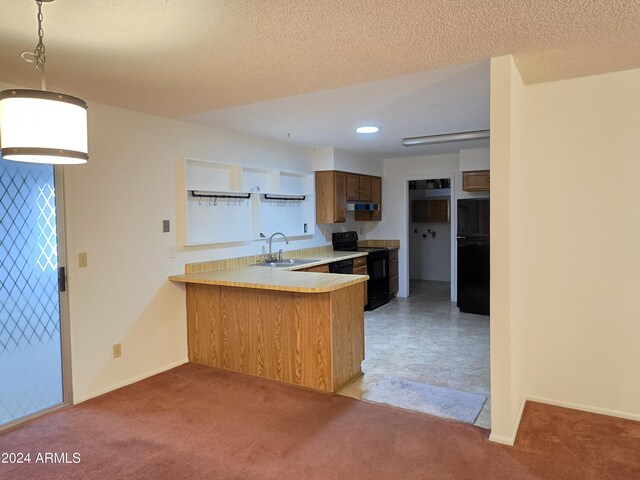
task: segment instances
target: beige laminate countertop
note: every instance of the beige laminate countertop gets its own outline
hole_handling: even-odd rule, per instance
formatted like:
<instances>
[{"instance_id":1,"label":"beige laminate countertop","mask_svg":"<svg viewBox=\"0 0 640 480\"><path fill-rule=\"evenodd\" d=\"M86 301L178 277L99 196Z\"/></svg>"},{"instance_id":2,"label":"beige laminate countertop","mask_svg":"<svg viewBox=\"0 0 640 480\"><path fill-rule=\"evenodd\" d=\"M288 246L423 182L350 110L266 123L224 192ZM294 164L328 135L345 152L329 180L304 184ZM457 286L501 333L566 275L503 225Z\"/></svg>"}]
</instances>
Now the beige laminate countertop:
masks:
<instances>
[{"instance_id":1,"label":"beige laminate countertop","mask_svg":"<svg viewBox=\"0 0 640 480\"><path fill-rule=\"evenodd\" d=\"M169 279L176 282L239 287L306 293L320 293L329 292L368 280L368 275L352 275L310 272L299 272L295 271L336 261L365 256L364 252L331 252L313 255L314 262L288 267L266 267L250 265L241 267L170 276Z\"/></svg>"}]
</instances>

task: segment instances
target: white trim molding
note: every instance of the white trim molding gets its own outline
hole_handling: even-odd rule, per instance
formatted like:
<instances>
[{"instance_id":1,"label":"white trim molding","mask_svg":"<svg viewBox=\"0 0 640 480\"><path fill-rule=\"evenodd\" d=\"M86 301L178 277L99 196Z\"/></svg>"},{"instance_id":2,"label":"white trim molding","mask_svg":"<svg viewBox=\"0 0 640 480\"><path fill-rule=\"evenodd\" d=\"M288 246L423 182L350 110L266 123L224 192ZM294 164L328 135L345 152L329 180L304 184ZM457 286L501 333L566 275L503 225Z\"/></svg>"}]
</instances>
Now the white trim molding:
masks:
<instances>
[{"instance_id":1,"label":"white trim molding","mask_svg":"<svg viewBox=\"0 0 640 480\"><path fill-rule=\"evenodd\" d=\"M640 421L640 414L633 413L586 405L582 404L551 399L544 397L532 396L528 396L526 400L535 402L587 412L631 420Z\"/></svg>"},{"instance_id":2,"label":"white trim molding","mask_svg":"<svg viewBox=\"0 0 640 480\"><path fill-rule=\"evenodd\" d=\"M74 399L74 405L88 400L131 384L145 379L155 375L169 370L189 362L190 361L186 358L179 361L171 363L157 369L152 370L140 375L128 379L103 389L98 390L82 397L78 399Z\"/></svg>"},{"instance_id":3,"label":"white trim molding","mask_svg":"<svg viewBox=\"0 0 640 480\"><path fill-rule=\"evenodd\" d=\"M640 421L640 414L620 411L604 408L591 406L582 404L551 399L550 398L535 396L526 396L521 405L520 410L515 422L512 436L506 436L490 434L489 440L496 443L512 446L515 444L516 439L525 406L528 401L540 403L580 411L636 421Z\"/></svg>"},{"instance_id":4,"label":"white trim molding","mask_svg":"<svg viewBox=\"0 0 640 480\"><path fill-rule=\"evenodd\" d=\"M513 434L511 436L495 435L492 432L489 437L489 440L493 442L510 446L513 446L515 442L524 410L526 403L529 399L525 397L522 402L512 430Z\"/></svg>"}]
</instances>

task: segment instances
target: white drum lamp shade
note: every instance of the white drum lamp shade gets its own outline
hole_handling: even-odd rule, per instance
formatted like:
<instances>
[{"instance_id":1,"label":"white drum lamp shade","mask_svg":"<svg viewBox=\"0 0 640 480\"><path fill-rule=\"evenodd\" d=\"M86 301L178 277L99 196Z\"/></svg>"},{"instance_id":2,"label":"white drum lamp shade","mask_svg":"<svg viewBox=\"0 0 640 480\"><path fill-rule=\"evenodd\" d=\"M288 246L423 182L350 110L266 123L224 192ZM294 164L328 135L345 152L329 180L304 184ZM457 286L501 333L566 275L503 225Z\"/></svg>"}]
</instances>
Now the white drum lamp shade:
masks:
<instances>
[{"instance_id":1,"label":"white drum lamp shade","mask_svg":"<svg viewBox=\"0 0 640 480\"><path fill-rule=\"evenodd\" d=\"M87 120L87 104L81 99L67 95L47 91L15 89L0 92L0 153L4 159L9 160L35 163L58 164L79 164L86 163L88 159Z\"/></svg>"}]
</instances>

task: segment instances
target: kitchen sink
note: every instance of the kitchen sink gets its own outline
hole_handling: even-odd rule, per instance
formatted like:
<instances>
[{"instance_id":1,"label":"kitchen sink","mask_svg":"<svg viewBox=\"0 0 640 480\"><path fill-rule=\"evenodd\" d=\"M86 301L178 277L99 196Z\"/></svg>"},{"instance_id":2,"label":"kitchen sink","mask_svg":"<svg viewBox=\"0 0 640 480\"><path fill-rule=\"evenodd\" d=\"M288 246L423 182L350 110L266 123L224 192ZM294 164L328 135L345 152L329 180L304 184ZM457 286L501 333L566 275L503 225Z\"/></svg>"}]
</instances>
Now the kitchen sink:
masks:
<instances>
[{"instance_id":1,"label":"kitchen sink","mask_svg":"<svg viewBox=\"0 0 640 480\"><path fill-rule=\"evenodd\" d=\"M319 261L315 259L285 259L283 260L275 261L258 263L253 266L274 267L289 267L302 265Z\"/></svg>"}]
</instances>

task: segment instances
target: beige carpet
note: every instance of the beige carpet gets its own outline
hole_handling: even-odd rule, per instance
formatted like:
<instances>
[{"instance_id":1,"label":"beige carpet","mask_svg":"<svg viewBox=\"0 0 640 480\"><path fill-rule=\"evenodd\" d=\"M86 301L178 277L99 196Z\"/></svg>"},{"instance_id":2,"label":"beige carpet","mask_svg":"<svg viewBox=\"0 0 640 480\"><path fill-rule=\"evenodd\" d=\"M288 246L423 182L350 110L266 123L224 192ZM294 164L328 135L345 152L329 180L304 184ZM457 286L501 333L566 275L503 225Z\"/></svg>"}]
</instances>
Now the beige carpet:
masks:
<instances>
[{"instance_id":1,"label":"beige carpet","mask_svg":"<svg viewBox=\"0 0 640 480\"><path fill-rule=\"evenodd\" d=\"M73 452L80 454L80 463L0 464L1 480L91 480L95 479L160 480L328 480L337 479L360 480L445 480L640 479L640 423L536 404L527 404L516 446L511 448L488 442L488 431L469 425L336 395L324 394L254 377L188 364L75 406L51 413L16 429L0 435L0 452L29 452L34 459L38 453L67 453L73 463Z\"/></svg>"}]
</instances>

